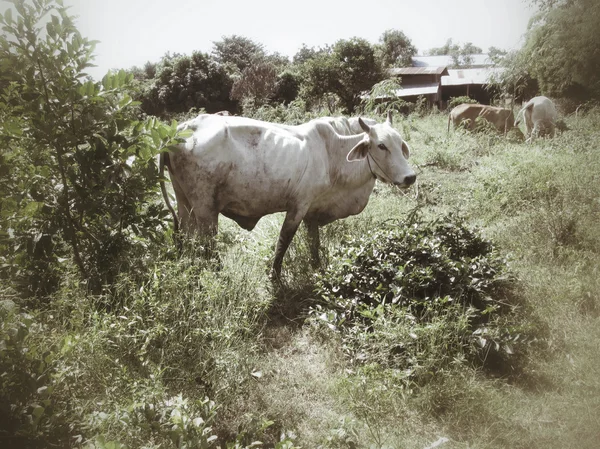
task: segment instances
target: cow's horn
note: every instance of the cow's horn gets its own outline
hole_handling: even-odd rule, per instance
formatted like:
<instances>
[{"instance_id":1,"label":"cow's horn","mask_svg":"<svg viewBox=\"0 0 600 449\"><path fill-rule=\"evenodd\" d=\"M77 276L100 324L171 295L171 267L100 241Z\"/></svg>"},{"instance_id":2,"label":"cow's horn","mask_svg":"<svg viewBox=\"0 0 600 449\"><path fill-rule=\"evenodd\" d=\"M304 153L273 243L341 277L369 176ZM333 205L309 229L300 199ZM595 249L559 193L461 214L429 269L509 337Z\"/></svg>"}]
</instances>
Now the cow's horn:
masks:
<instances>
[{"instance_id":1,"label":"cow's horn","mask_svg":"<svg viewBox=\"0 0 600 449\"><path fill-rule=\"evenodd\" d=\"M365 133L369 133L370 131L370 127L366 124L364 122L360 116L358 119L359 124Z\"/></svg>"},{"instance_id":2,"label":"cow's horn","mask_svg":"<svg viewBox=\"0 0 600 449\"><path fill-rule=\"evenodd\" d=\"M387 112L387 118L386 123L390 126L392 126L393 122L393 117L392 112L393 111L389 110Z\"/></svg>"}]
</instances>

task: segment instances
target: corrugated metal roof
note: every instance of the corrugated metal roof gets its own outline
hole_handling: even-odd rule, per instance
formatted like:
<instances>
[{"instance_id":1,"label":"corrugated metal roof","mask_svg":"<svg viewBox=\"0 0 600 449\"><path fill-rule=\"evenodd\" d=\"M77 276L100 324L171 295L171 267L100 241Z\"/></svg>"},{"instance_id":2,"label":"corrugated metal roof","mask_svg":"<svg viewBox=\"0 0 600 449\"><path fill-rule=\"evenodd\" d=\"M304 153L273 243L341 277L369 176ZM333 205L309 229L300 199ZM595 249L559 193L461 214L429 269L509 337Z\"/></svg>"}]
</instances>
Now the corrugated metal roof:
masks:
<instances>
[{"instance_id":1,"label":"corrugated metal roof","mask_svg":"<svg viewBox=\"0 0 600 449\"><path fill-rule=\"evenodd\" d=\"M488 84L492 75L501 73L506 69L497 67L490 67L486 68L456 69L448 69L448 76L442 76L441 79L442 86L450 86L474 84Z\"/></svg>"},{"instance_id":2,"label":"corrugated metal roof","mask_svg":"<svg viewBox=\"0 0 600 449\"><path fill-rule=\"evenodd\" d=\"M435 56L416 56L412 57L413 66L418 67L437 67L446 66L446 67L454 65L454 62L451 55L437 55ZM471 62L470 67L490 67L494 65L493 61L490 59L488 54L470 54Z\"/></svg>"},{"instance_id":3,"label":"corrugated metal roof","mask_svg":"<svg viewBox=\"0 0 600 449\"><path fill-rule=\"evenodd\" d=\"M440 87L439 83L429 83L431 84L416 85L400 89L395 92L398 97L405 97L423 95L437 94Z\"/></svg>"},{"instance_id":4,"label":"corrugated metal roof","mask_svg":"<svg viewBox=\"0 0 600 449\"><path fill-rule=\"evenodd\" d=\"M446 67L442 66L440 67L413 67L391 68L387 72L392 76L418 75L449 75Z\"/></svg>"},{"instance_id":5,"label":"corrugated metal roof","mask_svg":"<svg viewBox=\"0 0 600 449\"><path fill-rule=\"evenodd\" d=\"M426 95L437 94L441 86L437 83L427 83L429 84L416 85L400 89L399 89L394 92L396 96L401 98L406 97L422 95ZM382 99L389 98L389 96L385 95L381 95L376 97L378 99ZM365 95L361 98L368 98L368 95Z\"/></svg>"}]
</instances>

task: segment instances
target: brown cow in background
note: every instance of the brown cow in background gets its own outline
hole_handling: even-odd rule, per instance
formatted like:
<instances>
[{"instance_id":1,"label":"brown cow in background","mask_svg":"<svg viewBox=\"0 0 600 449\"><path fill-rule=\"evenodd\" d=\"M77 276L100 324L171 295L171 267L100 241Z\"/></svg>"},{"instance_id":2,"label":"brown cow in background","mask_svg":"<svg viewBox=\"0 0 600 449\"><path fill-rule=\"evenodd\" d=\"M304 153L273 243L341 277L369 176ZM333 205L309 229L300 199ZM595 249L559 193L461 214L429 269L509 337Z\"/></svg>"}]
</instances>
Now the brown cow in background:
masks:
<instances>
[{"instance_id":1,"label":"brown cow in background","mask_svg":"<svg viewBox=\"0 0 600 449\"><path fill-rule=\"evenodd\" d=\"M480 117L493 125L499 132L506 133L514 127L514 115L512 110L503 108L477 104L462 104L452 109L448 118L448 133L451 120L455 128L465 121L464 127L469 130L474 130L476 127L476 119Z\"/></svg>"}]
</instances>

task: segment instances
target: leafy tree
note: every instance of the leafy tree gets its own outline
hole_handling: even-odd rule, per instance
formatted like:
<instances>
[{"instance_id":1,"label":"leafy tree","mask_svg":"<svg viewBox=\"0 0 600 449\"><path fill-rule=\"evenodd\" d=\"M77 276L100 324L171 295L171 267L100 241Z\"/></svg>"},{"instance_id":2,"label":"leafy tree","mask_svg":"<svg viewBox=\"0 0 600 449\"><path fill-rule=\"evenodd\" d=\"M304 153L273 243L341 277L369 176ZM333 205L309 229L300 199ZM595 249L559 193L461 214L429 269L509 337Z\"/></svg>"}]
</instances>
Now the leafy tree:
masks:
<instances>
[{"instance_id":1,"label":"leafy tree","mask_svg":"<svg viewBox=\"0 0 600 449\"><path fill-rule=\"evenodd\" d=\"M241 101L251 99L258 106L266 103L275 92L277 84L277 70L274 64L264 60L257 61L243 70L241 76L233 84L231 92L231 98Z\"/></svg>"},{"instance_id":2,"label":"leafy tree","mask_svg":"<svg viewBox=\"0 0 600 449\"><path fill-rule=\"evenodd\" d=\"M147 113L161 117L168 117L175 113L184 113L193 108L203 108L209 112L217 112L225 109L235 111L237 107L237 103L229 98L233 82L223 65L219 64L207 54L200 52L195 52L190 56L184 55L172 57L166 54L156 68L146 65L146 72L150 73L155 70L156 74L150 83L145 84L140 95L143 110Z\"/></svg>"},{"instance_id":3,"label":"leafy tree","mask_svg":"<svg viewBox=\"0 0 600 449\"><path fill-rule=\"evenodd\" d=\"M213 55L216 62L227 67L230 74L234 75L241 73L257 59L263 59L266 55L262 45L255 42L248 38L236 35L230 36L223 36L221 41L213 42L214 46Z\"/></svg>"},{"instance_id":4,"label":"leafy tree","mask_svg":"<svg viewBox=\"0 0 600 449\"><path fill-rule=\"evenodd\" d=\"M368 41L360 38L353 38L348 40L340 40L336 42L333 48L333 56L339 67L339 78L340 88L336 93L341 99L343 105L348 113L352 113L360 101L360 95L364 92L369 90L376 83L383 79L383 74L380 66L375 59L374 49Z\"/></svg>"},{"instance_id":5,"label":"leafy tree","mask_svg":"<svg viewBox=\"0 0 600 449\"><path fill-rule=\"evenodd\" d=\"M493 46L491 46L488 50L488 54L490 59L496 64L502 66L504 58L508 53L507 51Z\"/></svg>"},{"instance_id":6,"label":"leafy tree","mask_svg":"<svg viewBox=\"0 0 600 449\"><path fill-rule=\"evenodd\" d=\"M259 107L271 101L277 94L281 84L279 75L289 67L290 63L288 58L278 53L266 55L255 55L248 66L242 71L240 76L235 79L231 91L231 98L243 102L251 101L253 105ZM295 95L288 101L294 100ZM288 90L287 95L292 94ZM292 81L289 77L287 81Z\"/></svg>"},{"instance_id":7,"label":"leafy tree","mask_svg":"<svg viewBox=\"0 0 600 449\"><path fill-rule=\"evenodd\" d=\"M385 31L379 39L379 45L377 45L377 53L383 67L401 67L410 66L412 62L412 57L416 54L417 50L410 40L402 31L389 29Z\"/></svg>"},{"instance_id":8,"label":"leafy tree","mask_svg":"<svg viewBox=\"0 0 600 449\"><path fill-rule=\"evenodd\" d=\"M500 58L498 57L492 58L498 65L503 66L505 70L493 73L490 80L492 85L500 92L500 96L504 98L511 98L518 101L531 98L536 95L539 89L538 83L528 68L529 63L525 57L525 53L521 51L513 51Z\"/></svg>"},{"instance_id":9,"label":"leafy tree","mask_svg":"<svg viewBox=\"0 0 600 449\"><path fill-rule=\"evenodd\" d=\"M131 266L135 254L144 249L147 242L161 239L165 213L161 204L151 200L157 195L156 153L174 142L175 129L152 121L140 122L135 119L138 113L126 87L133 77L124 71L106 74L101 84L86 78L84 70L91 66L94 43L81 36L60 0L34 0L32 5L24 0L13 0L14 9L8 9L0 19L5 34L0 37L0 75L3 81L0 96L0 186L0 264L4 274L25 294L46 294L56 287L65 264L72 260L82 279L94 291L98 291L121 271Z\"/></svg>"},{"instance_id":10,"label":"leafy tree","mask_svg":"<svg viewBox=\"0 0 600 449\"><path fill-rule=\"evenodd\" d=\"M383 78L382 69L375 57L375 50L366 40L359 38L354 38L347 40L339 40L331 48L319 52L305 62L302 67L303 83L301 89L301 96L314 103L331 93L339 98L342 106L346 112L351 113L360 102L360 97L363 92L368 90Z\"/></svg>"},{"instance_id":11,"label":"leafy tree","mask_svg":"<svg viewBox=\"0 0 600 449\"><path fill-rule=\"evenodd\" d=\"M525 44L521 51L525 69L539 82L540 89L546 94L553 96L574 97L583 100L590 98L600 99L600 35L598 31L598 23L600 19L600 3L593 0L558 0L550 2L544 1L535 2L540 6L540 13L531 21Z\"/></svg>"},{"instance_id":12,"label":"leafy tree","mask_svg":"<svg viewBox=\"0 0 600 449\"><path fill-rule=\"evenodd\" d=\"M450 37L446 42L444 46L440 47L435 47L428 50L427 54L434 56L441 55L449 55L453 52L457 52L459 49L459 47L456 43L455 45Z\"/></svg>"},{"instance_id":13,"label":"leafy tree","mask_svg":"<svg viewBox=\"0 0 600 449\"><path fill-rule=\"evenodd\" d=\"M299 73L291 69L286 69L278 75L274 94L272 98L274 102L288 104L295 100L298 96L301 82L301 77Z\"/></svg>"},{"instance_id":14,"label":"leafy tree","mask_svg":"<svg viewBox=\"0 0 600 449\"><path fill-rule=\"evenodd\" d=\"M465 43L462 47L459 44L453 43L452 39L447 39L445 46L430 49L427 53L430 55L448 55L452 57L454 67L467 67L472 64L471 54L478 54L482 53L482 49L474 45L470 42Z\"/></svg>"},{"instance_id":15,"label":"leafy tree","mask_svg":"<svg viewBox=\"0 0 600 449\"><path fill-rule=\"evenodd\" d=\"M304 99L310 107L320 103L328 94L338 91L340 87L338 76L338 65L329 51L328 53L322 52L304 62L301 67L302 79L302 83L300 89L300 97Z\"/></svg>"},{"instance_id":16,"label":"leafy tree","mask_svg":"<svg viewBox=\"0 0 600 449\"><path fill-rule=\"evenodd\" d=\"M329 52L329 48L321 49L316 49L313 47L309 48L304 43L302 46L294 56L293 58L293 62L296 66L307 62L310 60L316 58L320 54Z\"/></svg>"}]
</instances>

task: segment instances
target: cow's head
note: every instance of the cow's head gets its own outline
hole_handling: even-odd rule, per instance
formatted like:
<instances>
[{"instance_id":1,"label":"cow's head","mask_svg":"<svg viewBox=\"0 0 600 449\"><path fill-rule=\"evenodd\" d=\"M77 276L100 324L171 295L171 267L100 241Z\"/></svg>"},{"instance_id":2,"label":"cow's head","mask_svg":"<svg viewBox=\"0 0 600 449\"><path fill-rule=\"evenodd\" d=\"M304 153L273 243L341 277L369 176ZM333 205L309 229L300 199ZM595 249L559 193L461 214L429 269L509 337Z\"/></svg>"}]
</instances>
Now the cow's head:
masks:
<instances>
[{"instance_id":1,"label":"cow's head","mask_svg":"<svg viewBox=\"0 0 600 449\"><path fill-rule=\"evenodd\" d=\"M383 124L376 124L370 127L359 117L359 123L365 134L364 139L355 146L347 155L347 161L359 161L367 158L372 173L380 180L400 186L407 187L414 183L417 175L407 162L410 154L409 147L392 125L391 115L388 111L387 121Z\"/></svg>"}]
</instances>

